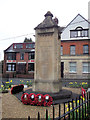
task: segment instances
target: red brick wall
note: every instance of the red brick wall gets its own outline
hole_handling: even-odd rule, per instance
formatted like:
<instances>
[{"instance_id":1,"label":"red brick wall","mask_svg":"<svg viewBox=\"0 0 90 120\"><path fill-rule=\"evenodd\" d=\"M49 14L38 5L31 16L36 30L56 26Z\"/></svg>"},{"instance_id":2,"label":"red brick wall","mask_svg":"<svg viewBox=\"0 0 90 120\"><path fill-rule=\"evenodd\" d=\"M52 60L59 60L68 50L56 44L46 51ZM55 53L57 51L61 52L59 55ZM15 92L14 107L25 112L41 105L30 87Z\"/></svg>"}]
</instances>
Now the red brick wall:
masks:
<instances>
[{"instance_id":1,"label":"red brick wall","mask_svg":"<svg viewBox=\"0 0 90 120\"><path fill-rule=\"evenodd\" d=\"M16 63L21 62L26 62L26 74L17 74L16 77L18 77L21 78L19 77L24 78L34 78L34 72L28 73L28 53L24 53L24 60L20 60L20 53L16 53ZM4 71L3 73L3 77L7 77L7 73L9 76L10 77L12 77L10 78L14 77L14 73L16 72L6 72L7 70L6 66L7 56L8 55L4 54L4 63L3 67Z\"/></svg>"},{"instance_id":2,"label":"red brick wall","mask_svg":"<svg viewBox=\"0 0 90 120\"><path fill-rule=\"evenodd\" d=\"M70 47L71 45L75 45L76 47L76 55L83 55L83 45L89 45L89 55L90 53L90 41L80 41L76 40L78 41L61 41L61 45L63 46L63 55L70 55Z\"/></svg>"}]
</instances>

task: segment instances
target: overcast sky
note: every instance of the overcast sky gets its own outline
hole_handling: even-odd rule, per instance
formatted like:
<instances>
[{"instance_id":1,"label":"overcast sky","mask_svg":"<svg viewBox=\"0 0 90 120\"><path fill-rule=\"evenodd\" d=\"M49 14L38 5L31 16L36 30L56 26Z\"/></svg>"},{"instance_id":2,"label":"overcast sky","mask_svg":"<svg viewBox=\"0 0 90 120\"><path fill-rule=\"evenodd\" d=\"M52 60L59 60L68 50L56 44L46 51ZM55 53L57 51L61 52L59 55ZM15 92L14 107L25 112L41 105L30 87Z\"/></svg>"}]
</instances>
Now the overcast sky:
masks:
<instances>
[{"instance_id":1,"label":"overcast sky","mask_svg":"<svg viewBox=\"0 0 90 120\"><path fill-rule=\"evenodd\" d=\"M34 40L33 34L34 35L35 33L34 28L40 23L44 20L44 16L47 11L51 11L52 14L59 19L59 25L62 26L66 26L78 13L80 14L87 19L88 19L88 3L90 0L0 0L0 60L4 59L3 58L3 50L4 50L9 47L12 43L23 42L25 37L30 38L30 37Z\"/></svg>"}]
</instances>

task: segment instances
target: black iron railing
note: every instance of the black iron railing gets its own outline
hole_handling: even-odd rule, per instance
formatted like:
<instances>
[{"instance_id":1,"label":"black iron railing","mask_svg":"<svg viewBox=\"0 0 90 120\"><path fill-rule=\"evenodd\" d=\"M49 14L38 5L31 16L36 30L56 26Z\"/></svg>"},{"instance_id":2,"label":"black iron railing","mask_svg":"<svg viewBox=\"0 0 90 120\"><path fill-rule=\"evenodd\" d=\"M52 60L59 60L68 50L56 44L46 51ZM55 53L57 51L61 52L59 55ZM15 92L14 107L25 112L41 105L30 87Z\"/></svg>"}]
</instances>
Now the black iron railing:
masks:
<instances>
[{"instance_id":1,"label":"black iron railing","mask_svg":"<svg viewBox=\"0 0 90 120\"><path fill-rule=\"evenodd\" d=\"M63 113L65 114L61 115L61 104L58 105L59 109L58 113L59 111L59 116L55 118L55 107L53 104L53 114L51 119L48 115L48 111L46 108L46 118L43 119L46 120L88 120L88 109L90 109L90 100L89 93L87 93L85 98L84 98L81 96L80 95L78 100L76 97L76 100L71 99L73 100L67 102L66 104L64 101L63 105L64 109ZM41 120L40 115L40 114L38 111L37 120ZM28 120L31 120L30 117L31 116L28 116Z\"/></svg>"}]
</instances>

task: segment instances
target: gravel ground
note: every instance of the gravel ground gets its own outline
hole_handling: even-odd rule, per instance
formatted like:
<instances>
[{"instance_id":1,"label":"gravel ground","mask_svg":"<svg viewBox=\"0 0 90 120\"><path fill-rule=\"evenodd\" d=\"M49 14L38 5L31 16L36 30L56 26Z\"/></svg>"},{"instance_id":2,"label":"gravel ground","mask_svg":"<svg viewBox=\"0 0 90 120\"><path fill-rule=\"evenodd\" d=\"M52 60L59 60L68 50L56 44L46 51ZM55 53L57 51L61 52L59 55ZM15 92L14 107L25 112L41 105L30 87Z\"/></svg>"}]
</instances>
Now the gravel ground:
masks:
<instances>
[{"instance_id":1,"label":"gravel ground","mask_svg":"<svg viewBox=\"0 0 90 120\"><path fill-rule=\"evenodd\" d=\"M10 93L10 91L9 89L9 93L6 93L2 94L1 98L2 96L2 118L28 118L29 115L31 118L37 118L38 112L40 112L40 116L41 118L45 118L45 113L46 109L48 109L49 115L52 119L52 108L53 108L52 106L48 107L33 106L29 105L23 105L23 103L18 100L15 96ZM63 87L63 89L71 90L73 92L79 94L81 93L81 89L79 88L69 88ZM58 117L59 114L58 109L58 105L55 105L55 117ZM63 114L63 104L61 104L61 114ZM28 89L30 89L29 87Z\"/></svg>"}]
</instances>

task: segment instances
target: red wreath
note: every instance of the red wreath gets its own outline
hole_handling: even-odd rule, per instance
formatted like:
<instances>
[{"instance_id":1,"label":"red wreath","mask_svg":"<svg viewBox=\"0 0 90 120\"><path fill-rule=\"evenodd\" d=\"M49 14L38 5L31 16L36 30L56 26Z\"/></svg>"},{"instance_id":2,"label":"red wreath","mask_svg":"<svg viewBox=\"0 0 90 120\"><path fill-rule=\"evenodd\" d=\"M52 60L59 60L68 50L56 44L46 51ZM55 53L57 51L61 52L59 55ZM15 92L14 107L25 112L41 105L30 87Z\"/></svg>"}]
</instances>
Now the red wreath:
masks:
<instances>
[{"instance_id":1,"label":"red wreath","mask_svg":"<svg viewBox=\"0 0 90 120\"><path fill-rule=\"evenodd\" d=\"M51 106L52 102L53 104L53 98L49 95L47 94L43 96L44 100L44 106ZM48 100L47 101L46 96L48 96Z\"/></svg>"},{"instance_id":2,"label":"red wreath","mask_svg":"<svg viewBox=\"0 0 90 120\"><path fill-rule=\"evenodd\" d=\"M36 97L36 104L39 106L43 105L44 99L42 94L37 94ZM39 99L39 96L41 96L41 99Z\"/></svg>"},{"instance_id":3,"label":"red wreath","mask_svg":"<svg viewBox=\"0 0 90 120\"><path fill-rule=\"evenodd\" d=\"M11 94L15 94L20 92L23 91L24 85L22 84L18 84L20 85L16 85L11 88Z\"/></svg>"},{"instance_id":4,"label":"red wreath","mask_svg":"<svg viewBox=\"0 0 90 120\"><path fill-rule=\"evenodd\" d=\"M25 93L21 96L21 100L23 102L23 104L29 104L29 96L28 93ZM23 98L26 97L26 98ZM27 95L25 96L25 95Z\"/></svg>"},{"instance_id":5,"label":"red wreath","mask_svg":"<svg viewBox=\"0 0 90 120\"><path fill-rule=\"evenodd\" d=\"M81 86L82 94L83 98L85 98L86 92L84 88L82 87Z\"/></svg>"},{"instance_id":6,"label":"red wreath","mask_svg":"<svg viewBox=\"0 0 90 120\"><path fill-rule=\"evenodd\" d=\"M34 93L30 93L28 97L29 97L29 104L31 105L35 105L36 103L36 95ZM33 94L34 98L32 99L31 97Z\"/></svg>"}]
</instances>

